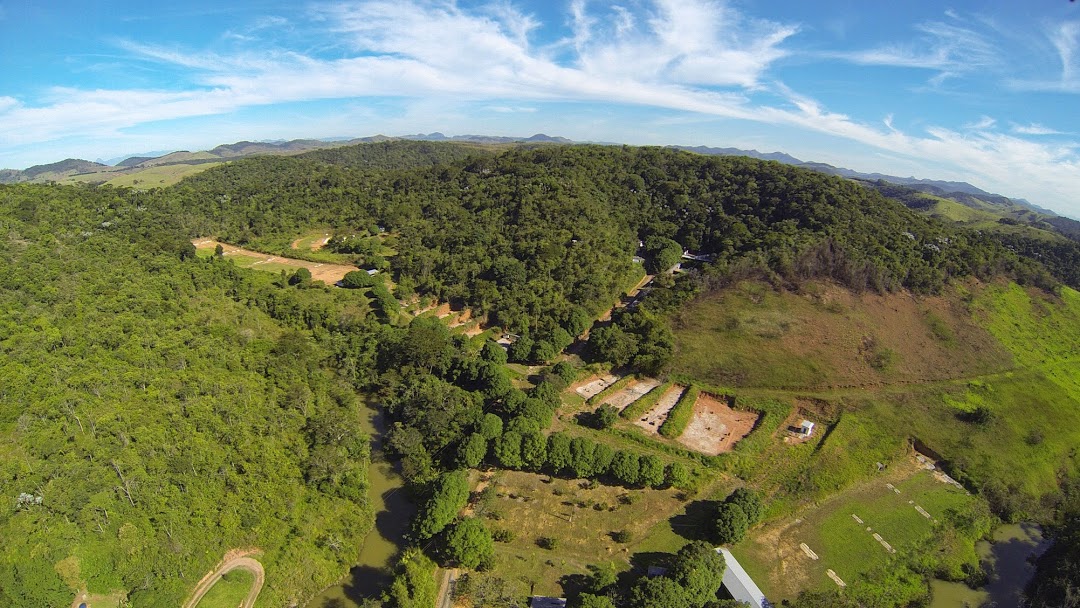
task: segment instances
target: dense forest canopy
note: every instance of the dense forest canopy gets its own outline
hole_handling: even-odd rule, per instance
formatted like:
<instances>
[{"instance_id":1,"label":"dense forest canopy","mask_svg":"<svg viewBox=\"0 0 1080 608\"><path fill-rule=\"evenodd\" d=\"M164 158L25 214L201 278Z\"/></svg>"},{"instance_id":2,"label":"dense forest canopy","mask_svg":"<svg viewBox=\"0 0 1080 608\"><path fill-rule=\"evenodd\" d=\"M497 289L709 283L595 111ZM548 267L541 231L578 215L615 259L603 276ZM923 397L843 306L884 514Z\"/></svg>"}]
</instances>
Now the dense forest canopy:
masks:
<instances>
[{"instance_id":1,"label":"dense forest canopy","mask_svg":"<svg viewBox=\"0 0 1080 608\"><path fill-rule=\"evenodd\" d=\"M395 142L241 161L216 167L169 188L148 191L20 185L0 187L0 373L0 489L9 500L0 504L0 603L16 606L64 605L76 589L123 590L135 606L178 605L193 583L228 547L259 547L267 570L267 605L303 600L345 572L373 520L366 499L367 440L359 426L361 394L381 403L393 423L386 439L420 505L411 540L436 540L433 556L442 563L481 567L490 561L491 534L479 520L454 521L468 494L461 469L481 465L595 480L632 488L681 486L689 475L680 463L546 430L577 371L564 362L514 386L502 349L453 333L438 319L395 317L396 304L423 295L464 305L493 325L521 337L508 350L510 360L548 364L648 270L661 274L644 306L615 314L612 325L595 330L586 357L653 372L663 370L674 341L665 316L695 294L749 276L796 288L805 278L828 277L857 290L936 292L952 278L1008 276L1052 291L1059 282L1075 285L1076 246L1004 243L996 236L941 224L857 183L771 162L735 157L708 157L658 148L541 145L496 151L447 144ZM342 289L238 269L219 256L199 260L189 239L209 236L254 248L329 226L336 251L385 259L394 293L380 280L354 275ZM387 605L405 606L428 593L429 560L405 558ZM639 605L667 585L702 605L714 599L676 577L638 586ZM705 258L677 280L665 274L686 248Z\"/></svg>"},{"instance_id":2,"label":"dense forest canopy","mask_svg":"<svg viewBox=\"0 0 1080 608\"><path fill-rule=\"evenodd\" d=\"M395 236L397 253L390 263L400 298L415 292L462 301L479 312L492 314L494 324L549 340L557 327L572 331L574 314L598 312L635 272L631 258L649 237L670 239L689 250L717 257L713 275L757 269L789 283L810 276L831 276L855 289L937 291L948 277L1008 275L1049 288L1057 281L1075 282L1075 270L1066 263L1049 265L1057 280L1036 259L1049 260L1049 252L1004 247L994 236L952 227L922 216L858 183L780 164L739 157L707 157L667 149L588 146L550 146L510 150L498 155L480 151L460 160L442 149L459 149L451 144L397 142L380 145L396 151L393 165L372 170L371 163L353 160L365 146L316 152L296 158L257 158L214 168L156 196L153 205L175 219L177 227L192 237L215 233L226 241L255 246L274 235L295 233L312 225L327 225L345 231L378 226ZM1052 254L1066 262L1074 251ZM433 157L450 161L429 167Z\"/></svg>"},{"instance_id":3,"label":"dense forest canopy","mask_svg":"<svg viewBox=\"0 0 1080 608\"><path fill-rule=\"evenodd\" d=\"M124 590L134 606L179 606L193 583L232 547L259 547L268 573L267 601L274 606L305 598L343 574L373 521L366 495L367 439L360 428L356 393L323 364L334 348L311 334L305 312L332 306L332 293L289 293L220 261L208 264L195 260L189 241L162 231L129 191L22 186L0 189L0 352L0 487L5 498L0 504L0 604L7 606L58 606L70 603L76 589Z\"/></svg>"}]
</instances>

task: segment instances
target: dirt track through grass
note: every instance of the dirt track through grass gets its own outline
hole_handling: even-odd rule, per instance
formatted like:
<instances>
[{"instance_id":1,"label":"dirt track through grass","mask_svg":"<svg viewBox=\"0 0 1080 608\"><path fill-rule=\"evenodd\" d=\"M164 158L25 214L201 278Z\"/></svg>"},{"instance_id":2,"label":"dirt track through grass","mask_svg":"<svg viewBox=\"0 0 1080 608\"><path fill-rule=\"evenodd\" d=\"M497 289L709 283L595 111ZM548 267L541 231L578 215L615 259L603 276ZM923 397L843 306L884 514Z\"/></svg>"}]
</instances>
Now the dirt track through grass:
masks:
<instances>
[{"instance_id":1,"label":"dirt track through grass","mask_svg":"<svg viewBox=\"0 0 1080 608\"><path fill-rule=\"evenodd\" d=\"M202 599L224 575L234 570L241 569L250 571L255 577L251 589L242 603L240 608L252 608L265 582L265 573L261 563L245 554L234 554L230 552L216 569L203 577L196 586L190 598L183 604L183 608L196 608Z\"/></svg>"},{"instance_id":2,"label":"dirt track through grass","mask_svg":"<svg viewBox=\"0 0 1080 608\"><path fill-rule=\"evenodd\" d=\"M248 267L272 272L289 269L307 268L311 273L313 281L322 281L328 285L332 285L339 281L348 273L360 269L354 266L313 262L288 258L247 250L210 239L195 239L191 241L199 251L213 251L219 243L222 247L225 257L242 258L255 261L248 264L239 264Z\"/></svg>"}]
</instances>

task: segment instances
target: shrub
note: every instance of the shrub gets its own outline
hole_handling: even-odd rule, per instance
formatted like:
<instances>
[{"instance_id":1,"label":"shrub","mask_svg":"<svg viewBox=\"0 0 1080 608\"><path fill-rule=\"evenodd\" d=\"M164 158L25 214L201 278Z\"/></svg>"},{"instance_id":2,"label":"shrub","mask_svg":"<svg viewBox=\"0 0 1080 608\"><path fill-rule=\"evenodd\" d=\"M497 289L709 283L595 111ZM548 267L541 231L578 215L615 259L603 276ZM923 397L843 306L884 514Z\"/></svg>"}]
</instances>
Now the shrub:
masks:
<instances>
[{"instance_id":1,"label":"shrub","mask_svg":"<svg viewBox=\"0 0 1080 608\"><path fill-rule=\"evenodd\" d=\"M553 551L557 549L559 544L558 539L553 537L541 537L537 539L536 544L542 548Z\"/></svg>"},{"instance_id":2,"label":"shrub","mask_svg":"<svg viewBox=\"0 0 1080 608\"><path fill-rule=\"evenodd\" d=\"M765 508L760 493L750 488L742 487L735 490L727 497L726 502L738 505L746 514L749 526L753 526L760 521L764 514Z\"/></svg>"},{"instance_id":3,"label":"shrub","mask_svg":"<svg viewBox=\"0 0 1080 608\"><path fill-rule=\"evenodd\" d=\"M716 522L716 528L717 540L722 544L735 544L744 538L750 523L745 512L737 503L725 502L719 506Z\"/></svg>"},{"instance_id":4,"label":"shrub","mask_svg":"<svg viewBox=\"0 0 1080 608\"><path fill-rule=\"evenodd\" d=\"M619 416L618 410L614 406L607 404L602 404L593 412L592 419L592 423L594 427L600 430L605 430L612 427Z\"/></svg>"},{"instance_id":5,"label":"shrub","mask_svg":"<svg viewBox=\"0 0 1080 608\"><path fill-rule=\"evenodd\" d=\"M652 408L659 400L671 387L672 383L668 382L656 387L621 411L620 416L629 420L634 420L639 418Z\"/></svg>"},{"instance_id":6,"label":"shrub","mask_svg":"<svg viewBox=\"0 0 1080 608\"><path fill-rule=\"evenodd\" d=\"M697 386L690 385L673 408L664 422L658 430L659 434L667 438L673 439L679 437L683 432L689 423L693 413L693 408L699 395L700 390Z\"/></svg>"},{"instance_id":7,"label":"shrub","mask_svg":"<svg viewBox=\"0 0 1080 608\"><path fill-rule=\"evenodd\" d=\"M665 474L665 485L681 489L686 489L689 484L690 478L689 471L682 463L676 462L672 462L666 467Z\"/></svg>"}]
</instances>

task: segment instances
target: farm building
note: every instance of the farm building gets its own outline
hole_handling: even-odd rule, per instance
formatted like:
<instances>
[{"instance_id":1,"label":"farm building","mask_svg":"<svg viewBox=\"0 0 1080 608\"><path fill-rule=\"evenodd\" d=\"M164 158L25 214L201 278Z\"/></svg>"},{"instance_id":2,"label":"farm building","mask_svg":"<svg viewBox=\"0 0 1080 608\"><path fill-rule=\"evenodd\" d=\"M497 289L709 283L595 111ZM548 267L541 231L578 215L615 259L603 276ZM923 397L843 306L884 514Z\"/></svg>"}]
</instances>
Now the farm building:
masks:
<instances>
[{"instance_id":1,"label":"farm building","mask_svg":"<svg viewBox=\"0 0 1080 608\"><path fill-rule=\"evenodd\" d=\"M803 419L799 424L797 434L798 434L804 437L809 437L812 435L815 424L813 422Z\"/></svg>"},{"instance_id":2,"label":"farm building","mask_svg":"<svg viewBox=\"0 0 1080 608\"><path fill-rule=\"evenodd\" d=\"M749 575L742 567L734 556L724 547L715 549L722 554L725 560L726 566L723 578L723 589L735 600L746 603L753 608L771 608L772 604L768 601Z\"/></svg>"},{"instance_id":3,"label":"farm building","mask_svg":"<svg viewBox=\"0 0 1080 608\"><path fill-rule=\"evenodd\" d=\"M530 608L565 608L567 604L567 600L565 598L561 598L542 596L532 596L530 602Z\"/></svg>"}]
</instances>

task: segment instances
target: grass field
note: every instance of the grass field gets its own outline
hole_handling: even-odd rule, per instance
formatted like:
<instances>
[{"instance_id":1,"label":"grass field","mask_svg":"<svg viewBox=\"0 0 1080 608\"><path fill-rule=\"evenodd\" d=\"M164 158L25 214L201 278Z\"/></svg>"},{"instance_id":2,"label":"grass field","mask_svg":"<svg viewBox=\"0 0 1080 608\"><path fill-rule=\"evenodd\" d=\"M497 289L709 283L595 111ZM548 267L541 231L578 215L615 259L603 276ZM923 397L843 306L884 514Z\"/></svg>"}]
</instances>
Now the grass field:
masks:
<instances>
[{"instance_id":1,"label":"grass field","mask_svg":"<svg viewBox=\"0 0 1080 608\"><path fill-rule=\"evenodd\" d=\"M565 574L586 572L589 564L615 562L620 570L628 568L630 556L638 551L641 540L685 507L676 490L630 489L596 484L593 488L582 480L566 480L530 473L506 471L497 474L494 485L498 494L487 514L487 525L493 530L510 530L515 537L508 543L496 543L496 564L493 574L511 582L517 595L562 595L559 579ZM615 542L613 532L629 531L629 542ZM542 548L537 541L542 538L555 539L555 549ZM668 548L676 551L684 542L675 539ZM490 519L492 513L497 513L497 519Z\"/></svg>"},{"instance_id":2,"label":"grass field","mask_svg":"<svg viewBox=\"0 0 1080 608\"><path fill-rule=\"evenodd\" d=\"M306 268L310 271L313 281L321 281L330 286L342 279L349 272L359 270L354 266L333 264L288 258L235 247L230 245L222 244L225 258L241 268L251 268L263 271L277 273L284 271L290 275L300 268ZM211 239L197 239L193 241L196 247L196 254L201 257L209 257L215 255L215 250L219 243Z\"/></svg>"},{"instance_id":3,"label":"grass field","mask_svg":"<svg viewBox=\"0 0 1080 608\"><path fill-rule=\"evenodd\" d=\"M675 317L676 345L673 372L711 385L786 389L843 387L925 382L969 376L1012 368L1011 357L994 337L974 320L958 296L915 298L906 293L857 295L831 284L807 284L803 294L779 293L759 283L745 283L720 294L702 297L683 308Z\"/></svg>"},{"instance_id":4,"label":"grass field","mask_svg":"<svg viewBox=\"0 0 1080 608\"><path fill-rule=\"evenodd\" d=\"M206 594L198 604L198 608L236 608L241 605L255 581L253 573L239 568L226 573Z\"/></svg>"},{"instance_id":5,"label":"grass field","mask_svg":"<svg viewBox=\"0 0 1080 608\"><path fill-rule=\"evenodd\" d=\"M1015 209L1011 211L986 203L984 208L975 208L956 201L924 193L921 197L932 202L931 206L917 210L923 214L954 222L971 228L1010 234L1016 234L1049 240L1061 240L1065 238L1049 227L1042 228L1030 225L1030 221L1038 216L1032 212L1022 211ZM1009 218L1022 223L1019 224L1003 224L998 221L1002 218Z\"/></svg>"},{"instance_id":6,"label":"grass field","mask_svg":"<svg viewBox=\"0 0 1080 608\"><path fill-rule=\"evenodd\" d=\"M330 234L330 230L318 231L301 237L291 243L291 247L298 250L309 251L321 248Z\"/></svg>"},{"instance_id":7,"label":"grass field","mask_svg":"<svg viewBox=\"0 0 1080 608\"><path fill-rule=\"evenodd\" d=\"M767 523L734 550L774 601L794 596L800 588L835 589L837 585L823 573L830 568L855 589L878 585L913 601L926 594L923 576L912 563L921 560L947 578L960 579L976 562L973 543L989 525L988 506L1010 520L1046 519L1062 475L1080 475L1080 347L1080 294L1066 287L1057 297L1011 284L956 284L940 297L914 297L909 294L855 295L830 285L808 285L802 294L782 293L753 282L690 302L673 318L677 339L674 375L693 381L736 388L736 402L766 412L753 433L720 459L724 468L768 496ZM977 496L965 494L922 473L895 482L902 494L880 491L878 463L891 472L911 465L913 439L941 454L953 475L979 491ZM807 442L784 442L786 425L803 416L818 423L818 432ZM861 515L874 532L858 534L850 514L855 509L882 514L874 520ZM799 542L787 542L792 556L776 556L785 530L799 530ZM804 541L822 559L810 561L797 545ZM972 518L941 517L950 510L983 514ZM898 551L890 554L870 534L877 532ZM933 515L937 523L927 521L907 500L912 500Z\"/></svg>"},{"instance_id":8,"label":"grass field","mask_svg":"<svg viewBox=\"0 0 1080 608\"><path fill-rule=\"evenodd\" d=\"M733 551L773 602L795 598L802 589L821 590L836 589L836 584L825 572L832 569L849 587L870 586L865 576L885 568L904 569L906 561L925 552L928 544L934 546L936 553L923 562L959 571L961 564L977 565L978 560L973 547L974 537L967 543L950 543L953 520L976 509L977 498L937 480L927 470L914 470L912 462L898 464L878 478L858 484L820 503L799 512L797 518L787 518L768 523ZM818 558L813 558L801 548L802 544ZM990 521L987 517L980 525L986 530ZM926 517L915 507L921 507L931 518ZM875 538L877 533L885 544Z\"/></svg>"},{"instance_id":9,"label":"grass field","mask_svg":"<svg viewBox=\"0 0 1080 608\"><path fill-rule=\"evenodd\" d=\"M106 183L113 186L124 186L138 188L145 188L164 187L177 183L186 177L199 173L224 163L212 162L198 164L180 164L149 167L139 171L111 178Z\"/></svg>"}]
</instances>

